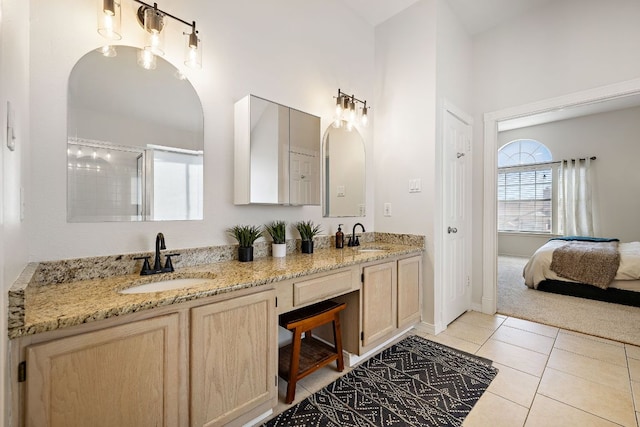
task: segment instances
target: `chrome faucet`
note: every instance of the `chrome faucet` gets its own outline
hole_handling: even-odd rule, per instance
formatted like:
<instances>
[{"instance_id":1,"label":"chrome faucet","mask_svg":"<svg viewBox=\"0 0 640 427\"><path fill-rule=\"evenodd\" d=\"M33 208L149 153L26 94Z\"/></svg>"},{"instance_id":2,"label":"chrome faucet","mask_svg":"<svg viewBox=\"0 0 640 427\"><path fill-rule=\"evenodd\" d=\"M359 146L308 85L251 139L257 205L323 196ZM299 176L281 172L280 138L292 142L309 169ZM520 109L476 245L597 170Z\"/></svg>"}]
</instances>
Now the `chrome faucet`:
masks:
<instances>
[{"instance_id":1,"label":"chrome faucet","mask_svg":"<svg viewBox=\"0 0 640 427\"><path fill-rule=\"evenodd\" d=\"M353 225L352 236L349 236L348 247L360 246L359 239L355 233L356 227L359 226L362 228L362 231L364 234L365 230L364 226L360 223L357 223Z\"/></svg>"},{"instance_id":2,"label":"chrome faucet","mask_svg":"<svg viewBox=\"0 0 640 427\"><path fill-rule=\"evenodd\" d=\"M172 262L171 257L180 255L179 253L165 254L166 260L164 267L162 267L160 250L166 250L165 239L163 233L158 233L156 237L155 246L155 255L153 268L150 267L149 260L150 256L135 257L134 260L144 260L140 275L148 275L160 273L173 272L174 268Z\"/></svg>"}]
</instances>

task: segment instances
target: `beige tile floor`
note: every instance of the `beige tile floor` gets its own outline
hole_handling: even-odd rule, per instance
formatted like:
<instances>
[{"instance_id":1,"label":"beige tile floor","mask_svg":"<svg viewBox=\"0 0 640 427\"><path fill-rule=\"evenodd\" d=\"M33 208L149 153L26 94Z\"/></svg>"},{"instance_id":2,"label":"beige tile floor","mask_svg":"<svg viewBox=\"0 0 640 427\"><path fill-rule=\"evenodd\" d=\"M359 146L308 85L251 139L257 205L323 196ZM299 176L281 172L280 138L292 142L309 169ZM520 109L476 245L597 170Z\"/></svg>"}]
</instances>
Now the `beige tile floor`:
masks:
<instances>
[{"instance_id":1,"label":"beige tile floor","mask_svg":"<svg viewBox=\"0 0 640 427\"><path fill-rule=\"evenodd\" d=\"M519 319L497 315L491 316L471 311L463 315L437 336L421 332L419 328L411 332L446 345L491 359L500 372L463 423L465 427L536 426L628 426L639 427L640 411L640 347L633 346L547 326ZM340 376L330 365L298 382L295 404ZM279 404L274 412L279 413L290 406L283 403L287 383L281 380L279 386Z\"/></svg>"}]
</instances>

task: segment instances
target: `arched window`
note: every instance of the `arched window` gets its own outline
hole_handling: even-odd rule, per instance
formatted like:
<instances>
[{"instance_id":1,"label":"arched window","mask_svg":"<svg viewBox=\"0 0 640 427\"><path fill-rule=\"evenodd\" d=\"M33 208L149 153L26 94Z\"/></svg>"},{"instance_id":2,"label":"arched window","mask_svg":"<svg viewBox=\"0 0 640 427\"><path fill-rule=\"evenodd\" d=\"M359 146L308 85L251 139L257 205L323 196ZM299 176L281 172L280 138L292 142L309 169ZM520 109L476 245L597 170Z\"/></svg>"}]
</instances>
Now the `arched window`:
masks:
<instances>
[{"instance_id":1,"label":"arched window","mask_svg":"<svg viewBox=\"0 0 640 427\"><path fill-rule=\"evenodd\" d=\"M504 232L543 233L551 234L557 231L555 208L554 172L558 169L552 162L553 158L549 149L541 142L531 139L519 139L507 143L498 150L498 230Z\"/></svg>"},{"instance_id":2,"label":"arched window","mask_svg":"<svg viewBox=\"0 0 640 427\"><path fill-rule=\"evenodd\" d=\"M552 161L552 155L549 149L543 144L538 141L531 139L520 139L509 142L498 150L498 167L503 167L548 162Z\"/></svg>"}]
</instances>

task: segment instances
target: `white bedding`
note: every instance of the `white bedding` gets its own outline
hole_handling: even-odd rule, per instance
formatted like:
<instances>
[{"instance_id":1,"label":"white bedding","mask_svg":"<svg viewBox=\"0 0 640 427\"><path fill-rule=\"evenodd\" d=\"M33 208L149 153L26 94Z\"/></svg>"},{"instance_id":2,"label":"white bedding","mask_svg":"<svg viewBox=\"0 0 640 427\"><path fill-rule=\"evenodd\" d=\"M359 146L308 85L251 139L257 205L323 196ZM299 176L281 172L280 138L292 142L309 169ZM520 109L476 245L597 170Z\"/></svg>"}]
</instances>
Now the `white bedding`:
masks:
<instances>
[{"instance_id":1,"label":"white bedding","mask_svg":"<svg viewBox=\"0 0 640 427\"><path fill-rule=\"evenodd\" d=\"M620 264L614 280L608 287L622 289L640 291L640 242L630 242L626 243L619 243L618 248L620 255ZM536 288L540 282L548 279L571 282L573 281L559 276L550 269L553 251L557 248L566 244L568 241L558 240L551 240L536 251L525 266L523 273L526 285L531 288ZM636 284L632 281L638 281Z\"/></svg>"}]
</instances>

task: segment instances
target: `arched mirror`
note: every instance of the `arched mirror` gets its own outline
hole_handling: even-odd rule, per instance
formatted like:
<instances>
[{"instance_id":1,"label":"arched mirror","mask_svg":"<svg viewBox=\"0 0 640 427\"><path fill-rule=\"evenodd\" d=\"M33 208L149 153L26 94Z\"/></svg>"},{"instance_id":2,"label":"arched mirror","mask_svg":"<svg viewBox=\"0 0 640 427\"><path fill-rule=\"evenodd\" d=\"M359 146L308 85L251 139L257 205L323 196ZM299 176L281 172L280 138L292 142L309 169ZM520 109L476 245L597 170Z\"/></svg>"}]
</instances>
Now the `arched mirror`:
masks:
<instances>
[{"instance_id":1,"label":"arched mirror","mask_svg":"<svg viewBox=\"0 0 640 427\"><path fill-rule=\"evenodd\" d=\"M323 213L325 217L352 217L365 215L365 151L364 142L361 136L355 128L348 129L345 121L340 127L329 126L323 137L324 181L324 206Z\"/></svg>"},{"instance_id":2,"label":"arched mirror","mask_svg":"<svg viewBox=\"0 0 640 427\"><path fill-rule=\"evenodd\" d=\"M134 221L165 220L199 220L203 218L203 111L199 97L190 83L172 64L157 56L155 69L145 69L137 65L137 47L115 46L115 56L107 57L97 51L88 52L76 63L69 77L68 98L67 201L67 218L69 222Z\"/></svg>"}]
</instances>

